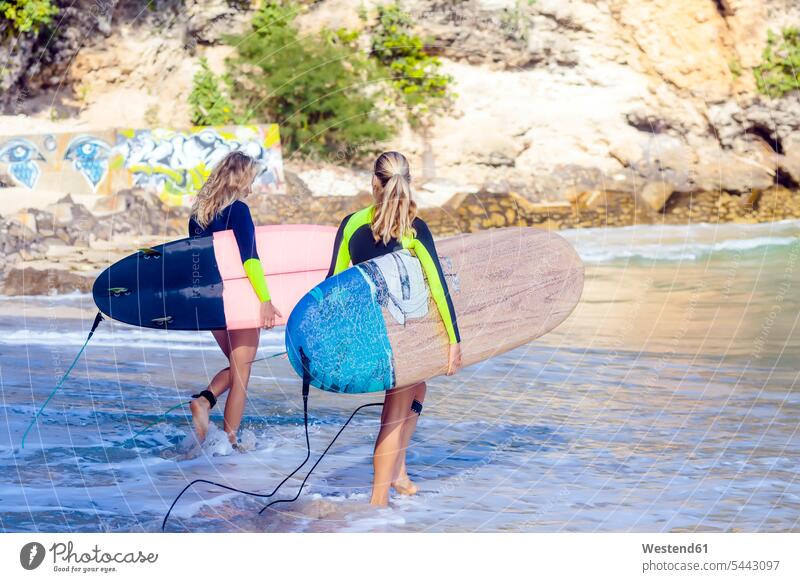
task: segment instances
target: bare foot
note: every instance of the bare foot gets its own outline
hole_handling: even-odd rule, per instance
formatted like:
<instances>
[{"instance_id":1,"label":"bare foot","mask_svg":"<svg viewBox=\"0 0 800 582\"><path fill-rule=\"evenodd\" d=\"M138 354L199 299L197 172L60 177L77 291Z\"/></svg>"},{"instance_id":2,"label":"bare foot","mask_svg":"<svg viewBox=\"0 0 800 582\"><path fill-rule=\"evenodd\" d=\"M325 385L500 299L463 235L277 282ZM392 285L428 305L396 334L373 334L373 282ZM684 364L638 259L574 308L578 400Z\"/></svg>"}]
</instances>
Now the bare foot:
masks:
<instances>
[{"instance_id":1,"label":"bare foot","mask_svg":"<svg viewBox=\"0 0 800 582\"><path fill-rule=\"evenodd\" d=\"M233 449L236 450L240 448L237 436L237 433L233 432L228 432L227 434L229 441L232 446Z\"/></svg>"},{"instance_id":2,"label":"bare foot","mask_svg":"<svg viewBox=\"0 0 800 582\"><path fill-rule=\"evenodd\" d=\"M374 506L383 507L388 506L388 490L386 494L376 494L374 490L370 501L370 505Z\"/></svg>"},{"instance_id":3,"label":"bare foot","mask_svg":"<svg viewBox=\"0 0 800 582\"><path fill-rule=\"evenodd\" d=\"M201 397L196 399L191 402L190 407L192 414L194 426L198 441L202 443L205 440L209 425L210 405L207 399Z\"/></svg>"},{"instance_id":4,"label":"bare foot","mask_svg":"<svg viewBox=\"0 0 800 582\"><path fill-rule=\"evenodd\" d=\"M392 483L392 487L401 495L414 495L418 492L418 488L410 479L407 474L402 476L401 476Z\"/></svg>"}]
</instances>

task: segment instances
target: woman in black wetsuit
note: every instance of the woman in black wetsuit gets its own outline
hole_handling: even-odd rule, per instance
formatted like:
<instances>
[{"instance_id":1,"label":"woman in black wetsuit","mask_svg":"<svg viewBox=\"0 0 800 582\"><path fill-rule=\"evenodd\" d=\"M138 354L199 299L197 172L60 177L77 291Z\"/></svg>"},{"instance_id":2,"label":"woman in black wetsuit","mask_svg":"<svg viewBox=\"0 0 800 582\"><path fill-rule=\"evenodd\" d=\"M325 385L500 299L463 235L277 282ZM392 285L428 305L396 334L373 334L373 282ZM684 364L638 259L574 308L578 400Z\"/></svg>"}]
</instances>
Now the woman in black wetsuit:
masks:
<instances>
[{"instance_id":1,"label":"woman in black wetsuit","mask_svg":"<svg viewBox=\"0 0 800 582\"><path fill-rule=\"evenodd\" d=\"M448 363L448 376L456 373L461 366L461 340L454 310L429 228L416 214L416 205L412 198L409 164L405 157L397 152L385 152L378 157L375 163L372 185L375 204L345 217L337 232L328 278L355 264L401 249L411 250L420 261L427 278L431 293L443 321L449 340ZM393 388L387 391L373 459L374 477L371 501L372 505L387 505L391 486L400 494L413 495L418 489L409 478L406 469L406 451L425 397L426 384L423 382L412 386Z\"/></svg>"},{"instance_id":2,"label":"woman in black wetsuit","mask_svg":"<svg viewBox=\"0 0 800 582\"><path fill-rule=\"evenodd\" d=\"M213 170L198 194L189 219L189 233L191 237L208 236L218 231L230 229L234 232L244 269L261 303L261 317L262 327L269 329L274 326L276 317L282 316L272 304L266 281L256 247L255 229L249 208L243 201L249 194L258 169L256 162L244 153L236 151L227 155ZM237 434L243 413L252 362L255 358L258 348L260 328L235 330L213 330L213 335L228 360L230 365L216 374L207 388L201 392L191 404L191 409L198 440L202 442L205 438L208 427L210 410L222 394L230 388L224 411L224 429L231 443L236 446Z\"/></svg>"}]
</instances>

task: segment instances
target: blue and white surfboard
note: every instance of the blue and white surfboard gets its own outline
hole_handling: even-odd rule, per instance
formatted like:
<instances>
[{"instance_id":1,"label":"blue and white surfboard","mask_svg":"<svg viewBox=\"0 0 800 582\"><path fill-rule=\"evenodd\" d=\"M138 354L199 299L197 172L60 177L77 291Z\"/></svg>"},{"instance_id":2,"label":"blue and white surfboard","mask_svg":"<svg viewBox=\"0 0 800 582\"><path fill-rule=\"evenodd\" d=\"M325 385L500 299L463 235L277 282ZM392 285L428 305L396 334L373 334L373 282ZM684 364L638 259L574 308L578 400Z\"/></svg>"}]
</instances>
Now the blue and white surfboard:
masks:
<instances>
[{"instance_id":1,"label":"blue and white surfboard","mask_svg":"<svg viewBox=\"0 0 800 582\"><path fill-rule=\"evenodd\" d=\"M303 358L307 361L311 384L320 389L342 393L380 392L396 386L408 386L443 374L447 369L449 344L441 317L431 297L418 259L404 250L359 264L319 284L300 300L287 321L286 344L289 359L297 374L303 377ZM583 289L583 264L571 244L554 232L522 227L494 230L451 238L437 243L437 251L458 320L464 366L476 363L524 344L554 329L574 310Z\"/></svg>"},{"instance_id":2,"label":"blue and white surfboard","mask_svg":"<svg viewBox=\"0 0 800 582\"><path fill-rule=\"evenodd\" d=\"M300 300L290 316L286 330L286 342L289 358L295 370L302 376L301 350L307 361L312 385L328 391L347 393L377 392L387 390L395 385L394 362L385 319L388 314L395 322L403 324L410 319L424 317L428 312L429 293L419 261L407 251L399 251L355 266L321 283Z\"/></svg>"}]
</instances>

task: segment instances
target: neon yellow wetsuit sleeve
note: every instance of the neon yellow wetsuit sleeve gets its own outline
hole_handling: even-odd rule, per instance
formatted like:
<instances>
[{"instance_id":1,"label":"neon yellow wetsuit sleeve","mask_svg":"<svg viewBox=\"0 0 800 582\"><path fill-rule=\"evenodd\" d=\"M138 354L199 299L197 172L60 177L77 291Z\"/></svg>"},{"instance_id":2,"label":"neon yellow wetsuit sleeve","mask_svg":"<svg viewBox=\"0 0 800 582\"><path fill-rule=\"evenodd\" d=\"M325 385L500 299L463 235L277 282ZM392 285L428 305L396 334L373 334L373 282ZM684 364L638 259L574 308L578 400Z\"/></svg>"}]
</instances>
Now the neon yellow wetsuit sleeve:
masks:
<instances>
[{"instance_id":1,"label":"neon yellow wetsuit sleeve","mask_svg":"<svg viewBox=\"0 0 800 582\"><path fill-rule=\"evenodd\" d=\"M417 234L416 238L407 237L403 238L403 247L413 251L420 261L428 281L430 291L444 324L450 344L458 344L461 340L456 319L455 312L438 258L432 236L427 226L423 221L418 219L414 225Z\"/></svg>"},{"instance_id":2,"label":"neon yellow wetsuit sleeve","mask_svg":"<svg viewBox=\"0 0 800 582\"><path fill-rule=\"evenodd\" d=\"M256 258L250 258L243 263L244 269L260 301L263 302L271 301L271 299L260 259Z\"/></svg>"},{"instance_id":3,"label":"neon yellow wetsuit sleeve","mask_svg":"<svg viewBox=\"0 0 800 582\"><path fill-rule=\"evenodd\" d=\"M328 278L341 272L348 268L352 260L349 247L350 240L356 230L362 226L371 224L374 212L374 206L370 206L366 208L345 217L339 227L334 243L331 263L326 278Z\"/></svg>"},{"instance_id":4,"label":"neon yellow wetsuit sleeve","mask_svg":"<svg viewBox=\"0 0 800 582\"><path fill-rule=\"evenodd\" d=\"M245 203L236 200L230 207L227 224L233 231L236 239L244 269L260 301L265 302L271 300L261 262L257 250L255 228L249 208Z\"/></svg>"}]
</instances>

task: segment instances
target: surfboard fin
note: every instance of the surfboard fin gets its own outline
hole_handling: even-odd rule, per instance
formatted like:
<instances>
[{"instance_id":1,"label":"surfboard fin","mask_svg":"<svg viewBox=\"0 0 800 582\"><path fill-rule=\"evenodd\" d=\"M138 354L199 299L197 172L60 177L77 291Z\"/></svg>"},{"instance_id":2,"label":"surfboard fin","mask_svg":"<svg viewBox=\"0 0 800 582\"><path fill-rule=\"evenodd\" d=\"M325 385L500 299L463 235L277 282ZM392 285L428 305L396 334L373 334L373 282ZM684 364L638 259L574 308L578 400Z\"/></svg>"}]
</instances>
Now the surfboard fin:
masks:
<instances>
[{"instance_id":1,"label":"surfboard fin","mask_svg":"<svg viewBox=\"0 0 800 582\"><path fill-rule=\"evenodd\" d=\"M157 259L161 257L161 253L151 248L139 248L138 251L142 254L145 259L148 259L152 258Z\"/></svg>"}]
</instances>

